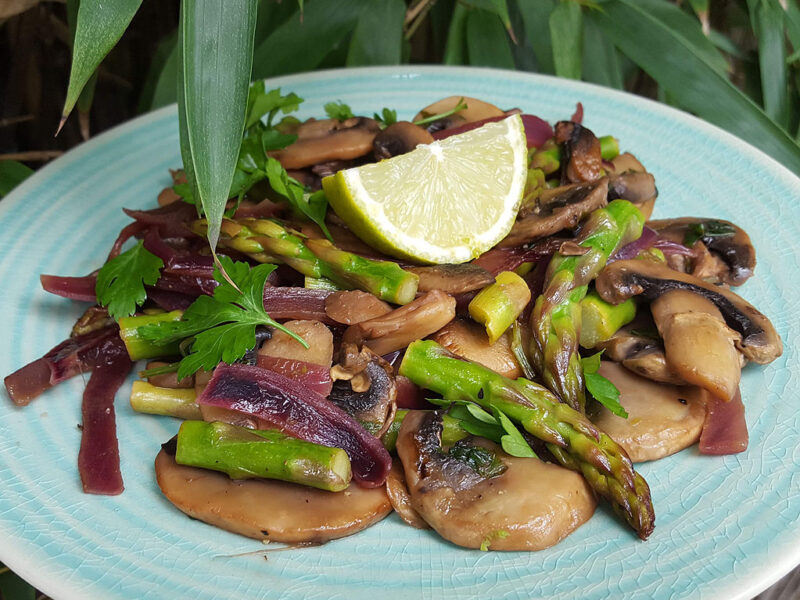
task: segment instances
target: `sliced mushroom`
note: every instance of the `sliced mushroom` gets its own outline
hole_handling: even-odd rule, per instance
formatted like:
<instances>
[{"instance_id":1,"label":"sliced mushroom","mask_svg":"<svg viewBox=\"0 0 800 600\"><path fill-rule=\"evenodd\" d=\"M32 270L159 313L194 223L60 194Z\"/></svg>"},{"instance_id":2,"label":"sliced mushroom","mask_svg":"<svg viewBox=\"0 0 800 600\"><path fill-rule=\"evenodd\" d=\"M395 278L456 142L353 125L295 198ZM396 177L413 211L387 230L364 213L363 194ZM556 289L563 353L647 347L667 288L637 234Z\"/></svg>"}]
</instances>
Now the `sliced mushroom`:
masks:
<instances>
[{"instance_id":1,"label":"sliced mushroom","mask_svg":"<svg viewBox=\"0 0 800 600\"><path fill-rule=\"evenodd\" d=\"M606 205L608 193L608 179L604 178L592 182L567 185L547 190L543 190L533 210L520 213L508 236L499 243L500 247L513 247L554 234L564 229L574 228L582 219L596 209Z\"/></svg>"},{"instance_id":2,"label":"sliced mushroom","mask_svg":"<svg viewBox=\"0 0 800 600\"><path fill-rule=\"evenodd\" d=\"M411 506L411 500L404 474L402 464L397 458L394 458L391 470L387 476L386 483L386 491L393 508L406 523L418 529L429 529L429 526Z\"/></svg>"},{"instance_id":3,"label":"sliced mushroom","mask_svg":"<svg viewBox=\"0 0 800 600\"><path fill-rule=\"evenodd\" d=\"M372 143L380 128L377 122L373 119L362 117L355 117L344 121L334 119L305 122L298 130L298 139L294 143L282 150L270 153L270 155L279 160L285 169L298 169L333 160L350 160L366 155L372 150Z\"/></svg>"},{"instance_id":4,"label":"sliced mushroom","mask_svg":"<svg viewBox=\"0 0 800 600\"><path fill-rule=\"evenodd\" d=\"M620 154L611 161L615 173L621 174L627 172L646 173L647 171L643 164L631 153L626 152Z\"/></svg>"},{"instance_id":5,"label":"sliced mushroom","mask_svg":"<svg viewBox=\"0 0 800 600\"><path fill-rule=\"evenodd\" d=\"M449 294L455 294L478 290L494 282L495 277L485 269L477 265L469 263L461 264L446 264L418 267L405 267L405 270L414 273L419 277L418 292L424 292L434 290L439 290Z\"/></svg>"},{"instance_id":6,"label":"sliced mushroom","mask_svg":"<svg viewBox=\"0 0 800 600\"><path fill-rule=\"evenodd\" d=\"M372 434L380 436L388 426L387 422L394 416L397 390L391 368L386 362L376 355L371 355L370 360L359 373L364 375L356 381L339 379L334 384L328 399L358 421Z\"/></svg>"},{"instance_id":7,"label":"sliced mushroom","mask_svg":"<svg viewBox=\"0 0 800 600\"><path fill-rule=\"evenodd\" d=\"M675 271L660 263L640 260L625 260L612 263L603 270L595 281L596 289L603 299L616 304L638 294L652 300L666 292L677 289L692 291L708 299L716 305L729 328L738 333L742 338L736 341L736 346L746 359L762 364L767 364L782 354L783 348L782 342L770 320L742 298L729 290L709 284L693 276Z\"/></svg>"},{"instance_id":8,"label":"sliced mushroom","mask_svg":"<svg viewBox=\"0 0 800 600\"><path fill-rule=\"evenodd\" d=\"M465 103L467 107L447 117L441 118L426 125L427 131L431 133L438 131L455 128L467 123L475 122L494 117L501 117L505 115L504 111L489 103L474 98L463 96L450 96L434 103L422 109L414 118L413 122L453 110L461 102Z\"/></svg>"},{"instance_id":9,"label":"sliced mushroom","mask_svg":"<svg viewBox=\"0 0 800 600\"><path fill-rule=\"evenodd\" d=\"M644 462L668 456L692 445L698 441L705 419L706 409L700 393L696 388L682 387L654 382L634 374L621 366L609 361L602 361L598 372L612 382L620 390L620 402L628 414L627 418L618 417L597 402L590 408L588 414L592 422L623 447L633 462Z\"/></svg>"},{"instance_id":10,"label":"sliced mushroom","mask_svg":"<svg viewBox=\"0 0 800 600\"><path fill-rule=\"evenodd\" d=\"M399 121L391 125L376 135L373 141L373 152L377 160L386 159L410 152L420 145L429 144L434 141L433 136L424 128L407 121Z\"/></svg>"},{"instance_id":11,"label":"sliced mushroom","mask_svg":"<svg viewBox=\"0 0 800 600\"><path fill-rule=\"evenodd\" d=\"M227 475L209 470L179 465L162 449L155 460L157 482L165 496L179 509L191 517L232 532L256 539L290 543L319 543L357 533L385 517L392 509L384 487L366 488L351 484L345 491L336 493L275 480L231 480Z\"/></svg>"},{"instance_id":12,"label":"sliced mushroom","mask_svg":"<svg viewBox=\"0 0 800 600\"><path fill-rule=\"evenodd\" d=\"M596 345L594 349L604 351L604 357L621 364L629 370L645 378L658 382L679 385L687 384L667 363L662 341L658 337L654 324L651 323L655 336L644 335L633 323L618 330L611 338Z\"/></svg>"},{"instance_id":13,"label":"sliced mushroom","mask_svg":"<svg viewBox=\"0 0 800 600\"><path fill-rule=\"evenodd\" d=\"M601 147L599 140L592 131L578 123L570 121L560 121L554 126L556 143L562 144L564 159L562 163L562 173L561 180L562 184L591 182L599 179L604 173L602 164Z\"/></svg>"},{"instance_id":14,"label":"sliced mushroom","mask_svg":"<svg viewBox=\"0 0 800 600\"><path fill-rule=\"evenodd\" d=\"M698 239L694 246L698 251L692 260L693 266L685 271L714 283L720 282L736 286L741 285L751 276L756 265L755 249L747 233L739 227L729 221L689 217L685 218L648 221L647 225L658 233L661 237L683 245L691 233ZM707 258L706 247L718 260L712 262L712 258Z\"/></svg>"},{"instance_id":15,"label":"sliced mushroom","mask_svg":"<svg viewBox=\"0 0 800 600\"><path fill-rule=\"evenodd\" d=\"M304 348L302 344L281 330L274 330L272 337L261 346L259 354L281 358L285 358L317 364L327 367L331 365L333 353L333 337L329 329L323 323L313 320L294 320L283 323L285 327L299 336L308 344L308 348Z\"/></svg>"},{"instance_id":16,"label":"sliced mushroom","mask_svg":"<svg viewBox=\"0 0 800 600\"><path fill-rule=\"evenodd\" d=\"M476 549L487 543L492 550L540 550L554 545L590 518L597 506L594 494L580 475L561 467L532 458L514 458L504 453L497 444L478 438L468 438L458 443L460 453L446 452L441 448L442 421L440 413L411 410L405 418L398 435L397 450L403 466L413 509L442 537L458 545ZM480 460L468 462L459 457L470 454Z\"/></svg>"},{"instance_id":17,"label":"sliced mushroom","mask_svg":"<svg viewBox=\"0 0 800 600\"><path fill-rule=\"evenodd\" d=\"M358 290L350 291L336 291L325 299L325 313L336 322L348 325L352 325L384 315L392 311L392 307L372 294Z\"/></svg>"},{"instance_id":18,"label":"sliced mushroom","mask_svg":"<svg viewBox=\"0 0 800 600\"><path fill-rule=\"evenodd\" d=\"M454 354L462 358L479 363L508 378L515 379L521 376L522 372L516 359L511 349L510 334L507 332L500 337L496 343L490 344L485 328L472 321L463 319L457 319L452 321L431 336L432 339Z\"/></svg>"},{"instance_id":19,"label":"sliced mushroom","mask_svg":"<svg viewBox=\"0 0 800 600\"><path fill-rule=\"evenodd\" d=\"M651 302L651 311L664 343L667 362L686 382L703 388L725 401L730 401L737 391L741 374L741 356L736 347L736 342L740 340L740 334L729 328L715 304L703 296L688 290L677 289L663 293Z\"/></svg>"},{"instance_id":20,"label":"sliced mushroom","mask_svg":"<svg viewBox=\"0 0 800 600\"><path fill-rule=\"evenodd\" d=\"M608 201L619 199L628 200L637 206L646 219L650 219L658 193L653 175L649 173L629 172L620 174L614 173L609 175Z\"/></svg>"},{"instance_id":21,"label":"sliced mushroom","mask_svg":"<svg viewBox=\"0 0 800 600\"><path fill-rule=\"evenodd\" d=\"M455 299L447 294L435 290L426 293L410 303L382 316L350 326L344 333L343 341L367 346L378 355L385 355L391 352L405 348L410 343L433 333L451 321L455 316Z\"/></svg>"}]
</instances>

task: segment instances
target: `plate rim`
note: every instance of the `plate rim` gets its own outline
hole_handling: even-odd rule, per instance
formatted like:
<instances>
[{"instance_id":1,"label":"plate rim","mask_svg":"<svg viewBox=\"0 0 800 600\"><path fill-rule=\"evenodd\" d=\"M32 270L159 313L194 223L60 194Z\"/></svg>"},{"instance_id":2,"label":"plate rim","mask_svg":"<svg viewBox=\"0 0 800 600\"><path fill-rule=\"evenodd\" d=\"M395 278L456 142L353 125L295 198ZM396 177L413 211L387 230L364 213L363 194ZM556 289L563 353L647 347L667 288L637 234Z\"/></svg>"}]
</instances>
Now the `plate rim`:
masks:
<instances>
[{"instance_id":1,"label":"plate rim","mask_svg":"<svg viewBox=\"0 0 800 600\"><path fill-rule=\"evenodd\" d=\"M681 110L641 96L591 83L566 79L537 73L482 67L431 65L400 65L328 69L277 76L264 80L282 86L323 79L328 80L359 73L366 75L410 77L418 73L430 75L438 72L459 73L467 77L485 74L509 80L534 81L542 78L554 85L576 92L587 88L609 100L621 97L631 102L642 104L649 112L683 122L713 138L720 138L751 158L759 161L758 168L769 170L786 186L800 190L800 177L763 151L728 131ZM143 114L115 126L80 144L38 170L0 201L0 220L10 210L24 199L25 195L53 172L66 168L97 148L151 123L177 112L177 104L172 104ZM775 583L800 563L800 544L796 544L794 552L784 552L779 560L772 561L768 570L756 581L741 581L734 576L728 584L716 590L713 598L746 600ZM66 586L55 590L32 562L31 557L0 547L0 561L37 588L60 600L79 600L86 597L79 587ZM794 536L800 540L800 519Z\"/></svg>"}]
</instances>

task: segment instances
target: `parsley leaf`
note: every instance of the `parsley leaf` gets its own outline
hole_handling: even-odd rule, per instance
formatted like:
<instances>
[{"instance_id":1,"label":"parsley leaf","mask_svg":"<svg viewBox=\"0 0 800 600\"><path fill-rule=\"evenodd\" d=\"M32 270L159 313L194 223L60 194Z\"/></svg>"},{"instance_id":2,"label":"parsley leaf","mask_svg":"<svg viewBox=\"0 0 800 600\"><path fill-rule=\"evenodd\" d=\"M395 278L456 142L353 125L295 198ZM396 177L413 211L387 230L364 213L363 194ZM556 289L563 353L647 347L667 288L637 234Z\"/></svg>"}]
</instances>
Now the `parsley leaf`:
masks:
<instances>
[{"instance_id":1,"label":"parsley leaf","mask_svg":"<svg viewBox=\"0 0 800 600\"><path fill-rule=\"evenodd\" d=\"M589 357L581 358L581 363L583 368L586 388L589 393L599 402L607 408L614 414L623 418L627 418L628 414L619 401L620 394L618 388L609 380L597 372L599 368L602 351Z\"/></svg>"},{"instance_id":2,"label":"parsley leaf","mask_svg":"<svg viewBox=\"0 0 800 600\"><path fill-rule=\"evenodd\" d=\"M164 265L162 260L145 249L141 240L137 245L122 253L105 264L98 273L95 289L98 303L107 308L110 315L116 319L134 314L136 307L142 305L146 299L145 285L154 285L160 276L160 270Z\"/></svg>"},{"instance_id":3,"label":"parsley leaf","mask_svg":"<svg viewBox=\"0 0 800 600\"><path fill-rule=\"evenodd\" d=\"M325 218L327 211L328 201L324 191L320 190L312 194L306 193L304 187L298 182L289 176L278 160L267 156L266 173L270 185L275 192L285 198L293 208L318 225L329 240L334 241L325 223Z\"/></svg>"},{"instance_id":4,"label":"parsley leaf","mask_svg":"<svg viewBox=\"0 0 800 600\"><path fill-rule=\"evenodd\" d=\"M463 97L461 97L455 107L451 109L438 114L430 114L424 113L424 118L414 121L414 124L421 126L453 115L467 108L468 106Z\"/></svg>"},{"instance_id":5,"label":"parsley leaf","mask_svg":"<svg viewBox=\"0 0 800 600\"><path fill-rule=\"evenodd\" d=\"M498 530L488 534L483 540L480 546L480 551L484 552L488 552L493 541L498 540L505 539L510 534L505 530Z\"/></svg>"},{"instance_id":6,"label":"parsley leaf","mask_svg":"<svg viewBox=\"0 0 800 600\"><path fill-rule=\"evenodd\" d=\"M190 353L181 360L177 371L179 379L189 376L201 368L209 372L221 362L232 363L244 356L247 351L253 349L256 343L255 331L257 325L265 325L280 329L307 347L306 342L271 318L263 308L263 291L268 276L276 267L271 264L262 264L252 268L246 263L233 261L228 257L220 255L220 262L225 271L239 289L234 288L221 274L219 267L215 267L214 278L220 285L215 289L213 297L201 296L185 311L180 321L146 325L139 328L139 333L144 339L162 345L194 336Z\"/></svg>"},{"instance_id":7,"label":"parsley leaf","mask_svg":"<svg viewBox=\"0 0 800 600\"><path fill-rule=\"evenodd\" d=\"M535 453L512 421L501 411L493 409L494 415L490 414L478 405L472 402L457 401L454 407L451 403L450 416L459 419L461 428L468 433L489 439L501 445L504 451L511 456L520 457L536 457ZM447 400L441 401L428 400L440 405L447 404Z\"/></svg>"},{"instance_id":8,"label":"parsley leaf","mask_svg":"<svg viewBox=\"0 0 800 600\"><path fill-rule=\"evenodd\" d=\"M374 113L373 118L380 123L381 123L384 128L397 122L397 114L396 110L391 109L387 108L383 108L381 114Z\"/></svg>"},{"instance_id":9,"label":"parsley leaf","mask_svg":"<svg viewBox=\"0 0 800 600\"><path fill-rule=\"evenodd\" d=\"M266 91L264 81L258 81L251 84L248 95L245 129L249 129L267 115L267 128L272 128L272 121L280 110L284 114L296 111L304 100L292 92L285 96L281 95L280 88Z\"/></svg>"},{"instance_id":10,"label":"parsley leaf","mask_svg":"<svg viewBox=\"0 0 800 600\"><path fill-rule=\"evenodd\" d=\"M355 116L348 105L340 101L326 103L324 106L325 111L329 118L344 121Z\"/></svg>"},{"instance_id":11,"label":"parsley leaf","mask_svg":"<svg viewBox=\"0 0 800 600\"><path fill-rule=\"evenodd\" d=\"M492 410L505 432L500 441L501 445L506 453L512 456L519 457L536 457L535 453L516 427L505 414L497 409Z\"/></svg>"},{"instance_id":12,"label":"parsley leaf","mask_svg":"<svg viewBox=\"0 0 800 600\"><path fill-rule=\"evenodd\" d=\"M687 229L684 240L684 245L691 248L700 239L712 237L727 237L735 234L735 229L729 224L720 221L712 220L690 224Z\"/></svg>"}]
</instances>

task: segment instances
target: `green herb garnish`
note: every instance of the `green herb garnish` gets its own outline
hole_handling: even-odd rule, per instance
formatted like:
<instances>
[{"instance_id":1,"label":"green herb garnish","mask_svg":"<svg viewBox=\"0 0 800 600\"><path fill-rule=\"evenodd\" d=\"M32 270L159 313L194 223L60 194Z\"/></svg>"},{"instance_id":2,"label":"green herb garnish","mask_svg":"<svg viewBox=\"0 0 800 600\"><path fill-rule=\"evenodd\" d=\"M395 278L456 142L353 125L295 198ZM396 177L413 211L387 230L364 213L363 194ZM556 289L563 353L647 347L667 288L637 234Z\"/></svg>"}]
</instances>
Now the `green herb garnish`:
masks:
<instances>
[{"instance_id":1,"label":"green herb garnish","mask_svg":"<svg viewBox=\"0 0 800 600\"><path fill-rule=\"evenodd\" d=\"M418 125L424 125L453 115L469 107L462 96L455 107L449 110L438 114L428 115L426 114L424 118L413 122Z\"/></svg>"},{"instance_id":2,"label":"green herb garnish","mask_svg":"<svg viewBox=\"0 0 800 600\"><path fill-rule=\"evenodd\" d=\"M503 413L495 410L493 415L487 412L475 403L458 401L454 403L444 400L428 400L432 403L451 406L449 415L460 420L460 426L468 433L489 439L501 445L504 451L511 456L520 457L536 457L536 454L511 420Z\"/></svg>"},{"instance_id":3,"label":"green herb garnish","mask_svg":"<svg viewBox=\"0 0 800 600\"><path fill-rule=\"evenodd\" d=\"M324 110L329 118L344 121L355 116L348 105L340 101L335 101L324 104Z\"/></svg>"},{"instance_id":4,"label":"green herb garnish","mask_svg":"<svg viewBox=\"0 0 800 600\"><path fill-rule=\"evenodd\" d=\"M480 551L487 552L490 548L491 543L496 540L505 539L510 534L505 530L497 530L487 535L483 540L480 546Z\"/></svg>"},{"instance_id":5,"label":"green herb garnish","mask_svg":"<svg viewBox=\"0 0 800 600\"><path fill-rule=\"evenodd\" d=\"M397 122L397 114L396 110L391 109L387 108L383 108L381 114L374 113L373 118L380 123L383 128L387 127Z\"/></svg>"},{"instance_id":6,"label":"green herb garnish","mask_svg":"<svg viewBox=\"0 0 800 600\"><path fill-rule=\"evenodd\" d=\"M730 224L713 220L690 224L687 229L684 239L684 246L691 247L699 240L710 237L727 237L735 234L735 229Z\"/></svg>"},{"instance_id":7,"label":"green herb garnish","mask_svg":"<svg viewBox=\"0 0 800 600\"><path fill-rule=\"evenodd\" d=\"M581 358L581 362L584 373L585 383L587 391L599 402L617 416L624 418L628 418L628 413L619 402L620 392L612 382L597 372L600 366L602 351L589 357Z\"/></svg>"},{"instance_id":8,"label":"green herb garnish","mask_svg":"<svg viewBox=\"0 0 800 600\"><path fill-rule=\"evenodd\" d=\"M221 362L232 363L242 358L246 352L254 348L256 343L255 330L258 325L269 326L283 331L308 348L307 342L272 319L263 308L263 292L267 278L276 266L271 264L262 264L252 268L246 263L233 261L225 256L220 256L221 265L236 287L225 279L217 266L214 271L214 278L219 284L212 296L200 296L185 311L180 321L146 325L139 329L139 334L145 339L155 344L162 345L193 337L189 353L180 362L177 372L179 380L189 376L201 369L209 371Z\"/></svg>"},{"instance_id":9,"label":"green herb garnish","mask_svg":"<svg viewBox=\"0 0 800 600\"><path fill-rule=\"evenodd\" d=\"M107 308L109 313L115 320L134 314L137 306L142 306L147 296L144 285L154 285L160 276L160 270L164 265L162 260L145 249L141 240L138 244L106 263L98 272L95 289L98 303Z\"/></svg>"},{"instance_id":10,"label":"green herb garnish","mask_svg":"<svg viewBox=\"0 0 800 600\"><path fill-rule=\"evenodd\" d=\"M489 478L498 476L505 472L507 468L497 456L495 452L465 440L459 440L449 449L449 455L454 458L465 463L474 471L483 478Z\"/></svg>"}]
</instances>

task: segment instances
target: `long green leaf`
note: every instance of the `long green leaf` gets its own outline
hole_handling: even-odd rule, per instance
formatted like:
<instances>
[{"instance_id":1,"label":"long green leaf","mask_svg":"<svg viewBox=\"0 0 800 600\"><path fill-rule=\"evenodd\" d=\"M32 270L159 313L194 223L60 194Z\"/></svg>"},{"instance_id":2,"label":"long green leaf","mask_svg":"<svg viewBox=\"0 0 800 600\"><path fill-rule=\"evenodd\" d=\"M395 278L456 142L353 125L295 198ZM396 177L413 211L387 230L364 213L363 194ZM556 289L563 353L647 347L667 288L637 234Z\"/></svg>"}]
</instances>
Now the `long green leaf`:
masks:
<instances>
[{"instance_id":1,"label":"long green leaf","mask_svg":"<svg viewBox=\"0 0 800 600\"><path fill-rule=\"evenodd\" d=\"M252 61L257 5L256 0L183 0L181 10L184 97L181 110L185 113L188 155L183 155L184 162L191 161L197 191L209 225L207 236L213 250L216 246L220 226L232 181L243 134Z\"/></svg>"},{"instance_id":2,"label":"long green leaf","mask_svg":"<svg viewBox=\"0 0 800 600\"><path fill-rule=\"evenodd\" d=\"M744 139L774 157L796 173L800 173L800 146L751 100L734 86L719 70L710 65L694 44L644 8L642 0L609 0L596 15L598 24L617 47L639 65L678 100L684 108Z\"/></svg>"},{"instance_id":3,"label":"long green leaf","mask_svg":"<svg viewBox=\"0 0 800 600\"><path fill-rule=\"evenodd\" d=\"M400 64L401 54L404 18L406 9L403 0L372 0L369 9L362 12L351 38L346 62L346 66L377 65Z\"/></svg>"},{"instance_id":4,"label":"long green leaf","mask_svg":"<svg viewBox=\"0 0 800 600\"><path fill-rule=\"evenodd\" d=\"M265 78L288 73L312 70L353 31L362 11L369 10L369 0L315 0L306 3L302 22L298 11L288 20L257 46L253 60L253 75L255 79Z\"/></svg>"},{"instance_id":5,"label":"long green leaf","mask_svg":"<svg viewBox=\"0 0 800 600\"><path fill-rule=\"evenodd\" d=\"M0 198L6 195L29 176L33 173L33 170L18 161L5 160L0 162Z\"/></svg>"},{"instance_id":6,"label":"long green leaf","mask_svg":"<svg viewBox=\"0 0 800 600\"><path fill-rule=\"evenodd\" d=\"M549 24L550 15L557 4L552 0L518 0L518 8L522 16L525 28L525 35L533 50L538 63L540 72L551 74L555 73Z\"/></svg>"},{"instance_id":7,"label":"long green leaf","mask_svg":"<svg viewBox=\"0 0 800 600\"><path fill-rule=\"evenodd\" d=\"M509 44L508 34L501 21L496 14L482 9L472 9L467 16L466 25L466 41L468 53L469 64L476 66L485 66L510 69L514 69L515 65Z\"/></svg>"},{"instance_id":8,"label":"long green leaf","mask_svg":"<svg viewBox=\"0 0 800 600\"><path fill-rule=\"evenodd\" d=\"M784 12L778 0L748 0L752 26L758 40L760 73L764 109L766 114L785 128L788 124L787 73L784 28Z\"/></svg>"},{"instance_id":9,"label":"long green leaf","mask_svg":"<svg viewBox=\"0 0 800 600\"><path fill-rule=\"evenodd\" d=\"M584 15L582 72L584 80L617 89L623 89L624 82L618 52L613 44L604 34L595 21L593 11Z\"/></svg>"},{"instance_id":10,"label":"long green leaf","mask_svg":"<svg viewBox=\"0 0 800 600\"><path fill-rule=\"evenodd\" d=\"M443 60L444 64L453 65L460 65L467 63L466 38L466 21L469 10L461 3L456 3L450 23L444 53Z\"/></svg>"},{"instance_id":11,"label":"long green leaf","mask_svg":"<svg viewBox=\"0 0 800 600\"><path fill-rule=\"evenodd\" d=\"M509 34L513 38L514 34L511 25L511 21L508 6L506 0L461 0L472 7L482 9L495 14L499 18Z\"/></svg>"},{"instance_id":12,"label":"long green leaf","mask_svg":"<svg viewBox=\"0 0 800 600\"><path fill-rule=\"evenodd\" d=\"M575 79L581 79L582 64L583 22L581 6L575 2L560 2L550 14L549 23L555 72L557 76Z\"/></svg>"},{"instance_id":13,"label":"long green leaf","mask_svg":"<svg viewBox=\"0 0 800 600\"><path fill-rule=\"evenodd\" d=\"M62 125L74 107L82 91L102 60L121 38L141 4L142 0L81 0L78 10L72 61L67 95L62 113Z\"/></svg>"},{"instance_id":14,"label":"long green leaf","mask_svg":"<svg viewBox=\"0 0 800 600\"><path fill-rule=\"evenodd\" d=\"M177 102L177 94L176 83L180 66L178 38L177 32L173 32L160 42L153 56L140 96L138 110L142 112Z\"/></svg>"},{"instance_id":15,"label":"long green leaf","mask_svg":"<svg viewBox=\"0 0 800 600\"><path fill-rule=\"evenodd\" d=\"M797 0L789 0L786 9L786 16L787 34L794 51L800 51L800 2Z\"/></svg>"}]
</instances>

